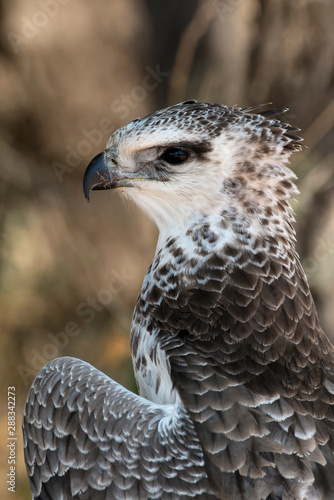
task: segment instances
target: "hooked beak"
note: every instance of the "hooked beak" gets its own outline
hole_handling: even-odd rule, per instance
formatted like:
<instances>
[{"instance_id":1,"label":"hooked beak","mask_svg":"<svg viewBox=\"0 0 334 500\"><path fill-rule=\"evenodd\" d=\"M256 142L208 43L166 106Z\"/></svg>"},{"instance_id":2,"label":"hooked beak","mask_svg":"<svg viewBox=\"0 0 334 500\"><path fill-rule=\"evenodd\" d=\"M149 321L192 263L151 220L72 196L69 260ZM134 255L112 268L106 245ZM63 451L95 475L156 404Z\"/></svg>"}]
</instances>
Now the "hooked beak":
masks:
<instances>
[{"instance_id":1,"label":"hooked beak","mask_svg":"<svg viewBox=\"0 0 334 500\"><path fill-rule=\"evenodd\" d=\"M96 190L111 189L119 187L132 187L131 178L131 173L127 174L127 175L119 169L117 163L113 160L109 159L109 163L107 163L107 156L110 150L106 150L96 156L89 164L85 172L83 182L83 189L85 197L89 203L90 199L90 194L92 190Z\"/></svg>"}]
</instances>

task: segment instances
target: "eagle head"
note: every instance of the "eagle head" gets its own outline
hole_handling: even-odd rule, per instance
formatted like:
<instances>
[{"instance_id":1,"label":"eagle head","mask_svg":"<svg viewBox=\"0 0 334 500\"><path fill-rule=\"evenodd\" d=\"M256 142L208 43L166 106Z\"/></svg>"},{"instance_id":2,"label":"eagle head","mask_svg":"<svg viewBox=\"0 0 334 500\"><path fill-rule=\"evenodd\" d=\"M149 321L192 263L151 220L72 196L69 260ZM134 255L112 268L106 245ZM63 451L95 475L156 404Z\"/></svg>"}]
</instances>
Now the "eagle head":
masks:
<instances>
[{"instance_id":1,"label":"eagle head","mask_svg":"<svg viewBox=\"0 0 334 500\"><path fill-rule=\"evenodd\" d=\"M211 217L234 214L253 219L260 228L262 211L276 203L287 205L286 201L296 189L294 185L295 176L286 165L291 151L300 149L300 138L293 135L293 131L299 130L277 120L275 116L287 110L255 112L253 108L244 109L216 104L186 101L133 121L115 132L109 139L106 150L95 157L88 166L84 178L84 193L89 202L91 190L108 189L117 189L126 197L134 201L156 222L161 234L170 232L177 227L181 232L201 217Z\"/></svg>"}]
</instances>

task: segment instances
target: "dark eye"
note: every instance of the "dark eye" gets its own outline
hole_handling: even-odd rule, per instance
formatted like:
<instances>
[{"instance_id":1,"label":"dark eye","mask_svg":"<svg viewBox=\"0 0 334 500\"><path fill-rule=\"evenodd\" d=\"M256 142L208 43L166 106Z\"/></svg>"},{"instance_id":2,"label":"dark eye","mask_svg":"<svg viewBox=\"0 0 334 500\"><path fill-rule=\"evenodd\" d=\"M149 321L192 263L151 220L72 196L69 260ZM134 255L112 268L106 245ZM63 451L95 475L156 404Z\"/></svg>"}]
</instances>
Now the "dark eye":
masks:
<instances>
[{"instance_id":1,"label":"dark eye","mask_svg":"<svg viewBox=\"0 0 334 500\"><path fill-rule=\"evenodd\" d=\"M179 164L187 160L188 156L187 152L181 149L175 148L169 148L162 154L161 158L167 162L171 164Z\"/></svg>"}]
</instances>

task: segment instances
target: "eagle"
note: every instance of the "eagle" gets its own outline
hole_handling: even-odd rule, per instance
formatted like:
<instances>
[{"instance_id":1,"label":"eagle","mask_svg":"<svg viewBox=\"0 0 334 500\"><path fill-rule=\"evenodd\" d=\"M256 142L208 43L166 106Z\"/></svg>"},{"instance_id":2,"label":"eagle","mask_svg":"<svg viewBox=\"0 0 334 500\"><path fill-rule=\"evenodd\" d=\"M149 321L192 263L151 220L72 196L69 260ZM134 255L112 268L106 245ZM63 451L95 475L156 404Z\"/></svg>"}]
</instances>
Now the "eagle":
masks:
<instances>
[{"instance_id":1,"label":"eagle","mask_svg":"<svg viewBox=\"0 0 334 500\"><path fill-rule=\"evenodd\" d=\"M334 498L334 349L321 328L313 300L295 245L294 216L288 200L297 193L294 174L289 167L289 154L302 148L298 130L278 118L284 110L233 107L190 100L132 121L112 134L105 150L92 160L84 175L84 194L89 202L92 190L116 189L124 198L134 201L158 226L159 234L155 256L147 272L134 310L130 338L132 358L139 395L131 392L86 362L70 357L60 357L49 362L36 376L27 398L23 420L24 454L33 498L40 500L182 499L227 500L329 500Z\"/></svg>"}]
</instances>

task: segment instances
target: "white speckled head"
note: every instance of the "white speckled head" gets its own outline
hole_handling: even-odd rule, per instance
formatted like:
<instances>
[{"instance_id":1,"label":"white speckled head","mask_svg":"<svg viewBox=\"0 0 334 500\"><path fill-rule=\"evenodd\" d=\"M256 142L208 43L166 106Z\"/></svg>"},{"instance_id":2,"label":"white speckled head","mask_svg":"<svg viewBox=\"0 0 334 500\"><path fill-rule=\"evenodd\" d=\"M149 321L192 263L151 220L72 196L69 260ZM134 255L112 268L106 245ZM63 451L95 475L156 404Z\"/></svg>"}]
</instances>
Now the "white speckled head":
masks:
<instances>
[{"instance_id":1,"label":"white speckled head","mask_svg":"<svg viewBox=\"0 0 334 500\"><path fill-rule=\"evenodd\" d=\"M259 212L259 207L272 206L274 201L286 200L296 190L293 183L295 176L286 166L290 152L300 149L300 138L291 134L295 129L275 119L275 112L271 112L274 119L267 119L270 112L252 113L248 110L215 104L188 101L135 120L115 132L108 142L109 154L121 170L138 176L132 179L133 188L121 188L123 194L134 201L155 221L163 235L178 227L182 230L201 214L208 215L220 214L222 210L238 209L249 214ZM168 163L163 154L171 148L177 148L187 153L186 161L174 164Z\"/></svg>"}]
</instances>

